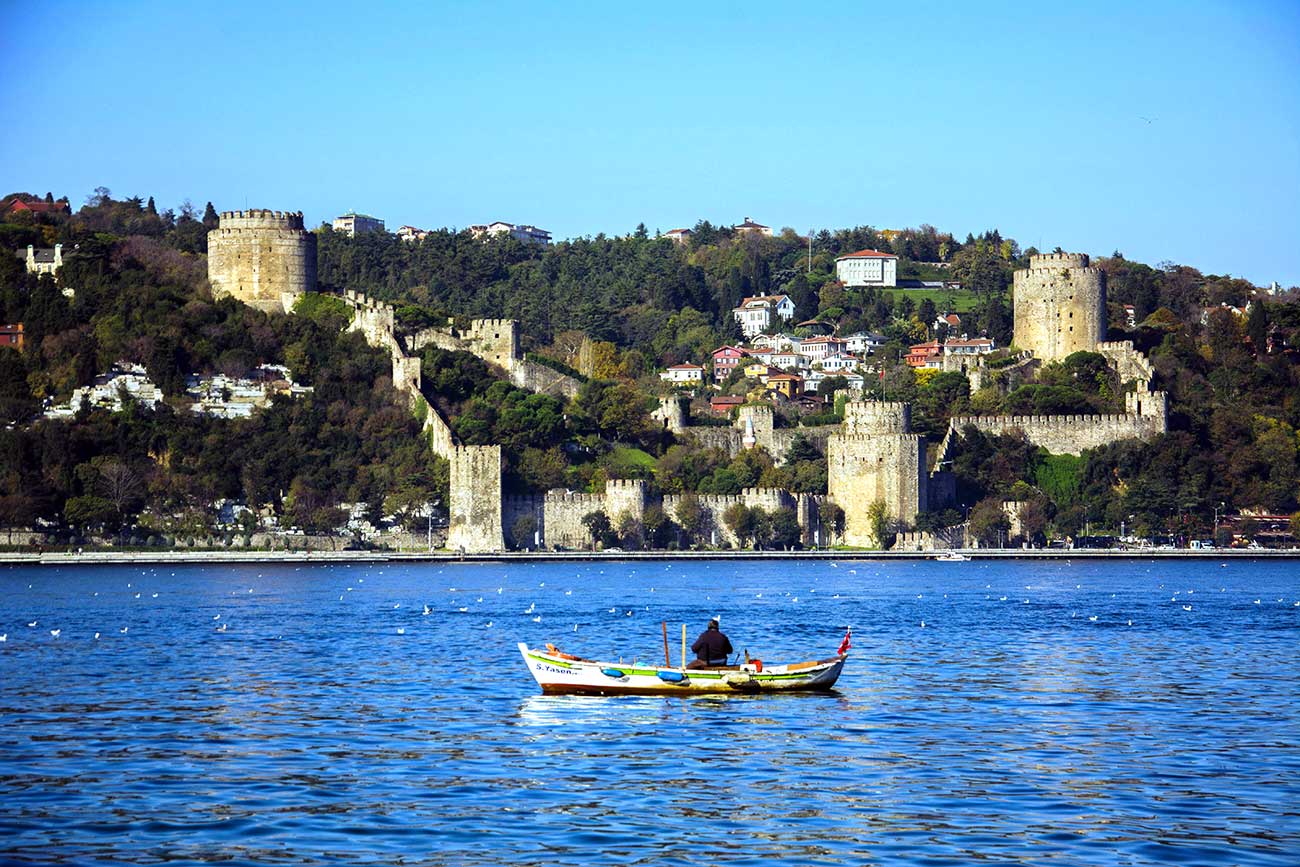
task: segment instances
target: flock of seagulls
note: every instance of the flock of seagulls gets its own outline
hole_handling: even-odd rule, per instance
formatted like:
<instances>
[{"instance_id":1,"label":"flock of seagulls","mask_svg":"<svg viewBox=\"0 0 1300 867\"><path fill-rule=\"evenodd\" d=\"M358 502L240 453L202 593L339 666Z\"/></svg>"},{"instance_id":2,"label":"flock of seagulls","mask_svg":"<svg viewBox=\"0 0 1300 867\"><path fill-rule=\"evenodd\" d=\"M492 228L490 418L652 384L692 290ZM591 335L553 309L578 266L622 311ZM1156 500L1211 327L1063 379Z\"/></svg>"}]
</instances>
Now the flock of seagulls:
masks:
<instances>
[{"instance_id":1,"label":"flock of seagulls","mask_svg":"<svg viewBox=\"0 0 1300 867\"><path fill-rule=\"evenodd\" d=\"M1169 601L1177 604L1183 612L1193 612L1191 598L1197 592L1193 589L1175 591ZM217 633L226 633L231 625L222 611L212 615L213 631ZM544 621L536 601L529 603L522 613L536 625ZM126 586L131 599L141 599L147 594L149 599L160 599L160 592L136 589L129 582ZM481 605L485 598L481 595L476 595L473 605L452 603L452 610L459 614L468 614L475 610L474 606ZM635 617L635 609L616 606L608 607L608 614ZM345 593L338 597L340 601L344 600L347 593L352 593L365 583L365 578L357 576L353 586L346 586ZM433 615L436 609L426 601L420 604L420 616L427 617ZM51 641L59 640L64 630L62 625L47 629ZM799 603L801 597L785 590L783 598L792 603ZM1086 619L1088 623L1099 623L1103 619L1097 614L1087 614ZM386 604L392 612L402 609L403 603L390 601ZM393 625L397 635L406 635L407 625ZM488 619L482 623L482 629L492 629L495 625L494 619ZM37 629L40 625L39 618L26 623L28 629ZM252 594L255 588L249 587L242 593L231 591L231 596ZM9 633L0 633L0 644L9 644ZM125 625L117 629L120 635L128 634L130 627ZM462 592L460 588L453 586L448 588L448 593L455 594ZM1007 602L1010 597L1006 594L997 596L997 602ZM1252 600L1252 604L1259 606L1264 604L1262 596ZM505 586L500 586L495 590L498 596L505 594ZM919 628L926 628L930 625L923 619L919 619ZM573 594L573 589L564 589L563 595L570 598ZM914 599L925 600L926 593L916 593ZM537 584L537 590L544 590L546 582L542 581ZM93 640L98 641L101 637L101 632L93 632ZM754 599L763 599L763 592L755 592ZM1134 623L1130 617L1122 621L1131 627ZM572 632L579 632L579 623L573 623ZM1300 608L1300 600L1295 600L1290 607ZM829 568L840 569L840 564L828 563ZM1285 599L1280 597L1276 599L1278 605L1285 604ZM985 594L986 601L994 598L992 592ZM1026 597L1021 600L1022 604L1030 604L1031 600ZM857 574L857 569L845 569L850 574ZM1025 585L1025 590L1034 590L1033 585ZM1227 593L1227 587L1221 587L1219 593ZM816 588L810 588L809 595L816 594ZM831 598L839 600L840 594L836 593ZM665 564L665 570L673 568L671 564ZM986 590L992 590L992 584L986 584ZM1082 584L1076 584L1074 589L1082 589ZM651 606L645 605L644 611L649 612ZM99 597L99 591L94 591L91 595ZM1072 619L1079 616L1076 612L1071 614ZM948 599L948 594L942 594L944 600ZM596 573L603 574L605 570L601 569ZM578 573L577 578L582 579L583 575ZM651 587L649 592L654 593L655 589ZM1050 589L1039 586L1039 590ZM264 577L259 573L258 578Z\"/></svg>"}]
</instances>

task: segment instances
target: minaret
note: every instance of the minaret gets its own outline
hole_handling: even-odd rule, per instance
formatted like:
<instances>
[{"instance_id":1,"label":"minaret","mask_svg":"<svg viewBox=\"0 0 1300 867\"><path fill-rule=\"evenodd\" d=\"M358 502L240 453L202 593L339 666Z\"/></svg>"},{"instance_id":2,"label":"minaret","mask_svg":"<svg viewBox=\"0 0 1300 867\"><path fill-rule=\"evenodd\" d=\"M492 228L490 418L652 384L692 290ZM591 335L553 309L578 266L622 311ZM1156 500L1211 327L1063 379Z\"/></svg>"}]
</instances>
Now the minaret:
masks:
<instances>
[{"instance_id":1,"label":"minaret","mask_svg":"<svg viewBox=\"0 0 1300 867\"><path fill-rule=\"evenodd\" d=\"M745 429L742 439L742 446L745 450L756 446L756 437L753 425L752 417L747 417Z\"/></svg>"}]
</instances>

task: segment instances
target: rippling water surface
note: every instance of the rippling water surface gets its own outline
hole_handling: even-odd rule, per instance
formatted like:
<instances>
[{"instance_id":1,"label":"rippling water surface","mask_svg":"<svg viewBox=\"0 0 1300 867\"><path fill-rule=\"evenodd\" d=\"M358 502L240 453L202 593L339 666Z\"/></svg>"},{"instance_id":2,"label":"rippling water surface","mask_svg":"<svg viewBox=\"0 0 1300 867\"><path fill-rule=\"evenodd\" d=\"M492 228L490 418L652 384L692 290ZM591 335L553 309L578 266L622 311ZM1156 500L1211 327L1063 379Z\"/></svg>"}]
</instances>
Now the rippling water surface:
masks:
<instances>
[{"instance_id":1,"label":"rippling water surface","mask_svg":"<svg viewBox=\"0 0 1300 867\"><path fill-rule=\"evenodd\" d=\"M963 863L1296 865L1300 856L1300 564L1282 563L759 562L700 563L11 568L0 573L0 856L6 861L423 864L759 864ZM836 692L827 695L688 698L542 697L514 645L547 641L593 658L663 659L661 622L667 620L676 655L683 621L692 638L717 613L736 647L773 663L832 654L847 624L854 625L854 649Z\"/></svg>"}]
</instances>

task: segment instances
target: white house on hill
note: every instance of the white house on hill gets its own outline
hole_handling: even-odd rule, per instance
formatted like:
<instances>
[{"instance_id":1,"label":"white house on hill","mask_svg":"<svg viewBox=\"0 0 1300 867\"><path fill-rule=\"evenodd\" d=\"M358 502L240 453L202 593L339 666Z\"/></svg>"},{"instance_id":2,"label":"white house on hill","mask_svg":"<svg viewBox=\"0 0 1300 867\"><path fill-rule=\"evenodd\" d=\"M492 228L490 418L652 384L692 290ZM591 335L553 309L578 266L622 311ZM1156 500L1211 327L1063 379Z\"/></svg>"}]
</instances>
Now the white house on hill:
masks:
<instances>
[{"instance_id":1,"label":"white house on hill","mask_svg":"<svg viewBox=\"0 0 1300 867\"><path fill-rule=\"evenodd\" d=\"M893 254L869 249L865 249L835 258L837 279L847 287L870 286L896 286L898 257Z\"/></svg>"},{"instance_id":2,"label":"white house on hill","mask_svg":"<svg viewBox=\"0 0 1300 867\"><path fill-rule=\"evenodd\" d=\"M740 324L743 334L747 337L752 337L764 331L772 324L774 316L789 322L794 317L795 305L788 295L783 295L745 297L740 306L733 309L733 316Z\"/></svg>"}]
</instances>

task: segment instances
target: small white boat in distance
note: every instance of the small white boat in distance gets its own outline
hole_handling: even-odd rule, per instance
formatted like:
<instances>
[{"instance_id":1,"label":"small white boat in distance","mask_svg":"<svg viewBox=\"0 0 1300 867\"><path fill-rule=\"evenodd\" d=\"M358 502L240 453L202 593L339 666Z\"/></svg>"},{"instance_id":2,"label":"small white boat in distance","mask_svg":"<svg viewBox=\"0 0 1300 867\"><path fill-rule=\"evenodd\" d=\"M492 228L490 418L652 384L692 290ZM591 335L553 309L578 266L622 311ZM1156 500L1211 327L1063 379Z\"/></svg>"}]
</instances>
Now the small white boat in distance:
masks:
<instances>
[{"instance_id":1,"label":"small white boat in distance","mask_svg":"<svg viewBox=\"0 0 1300 867\"><path fill-rule=\"evenodd\" d=\"M972 559L956 551L950 551L937 557L936 556L936 561L947 562L963 562L968 561Z\"/></svg>"},{"instance_id":2,"label":"small white boat in distance","mask_svg":"<svg viewBox=\"0 0 1300 867\"><path fill-rule=\"evenodd\" d=\"M838 679L847 657L847 651L831 659L776 665L766 665L756 660L748 664L695 669L660 666L647 663L618 663L590 660L560 651L550 644L543 650L531 649L521 641L518 647L529 670L545 694L651 695L790 692L830 690Z\"/></svg>"}]
</instances>

